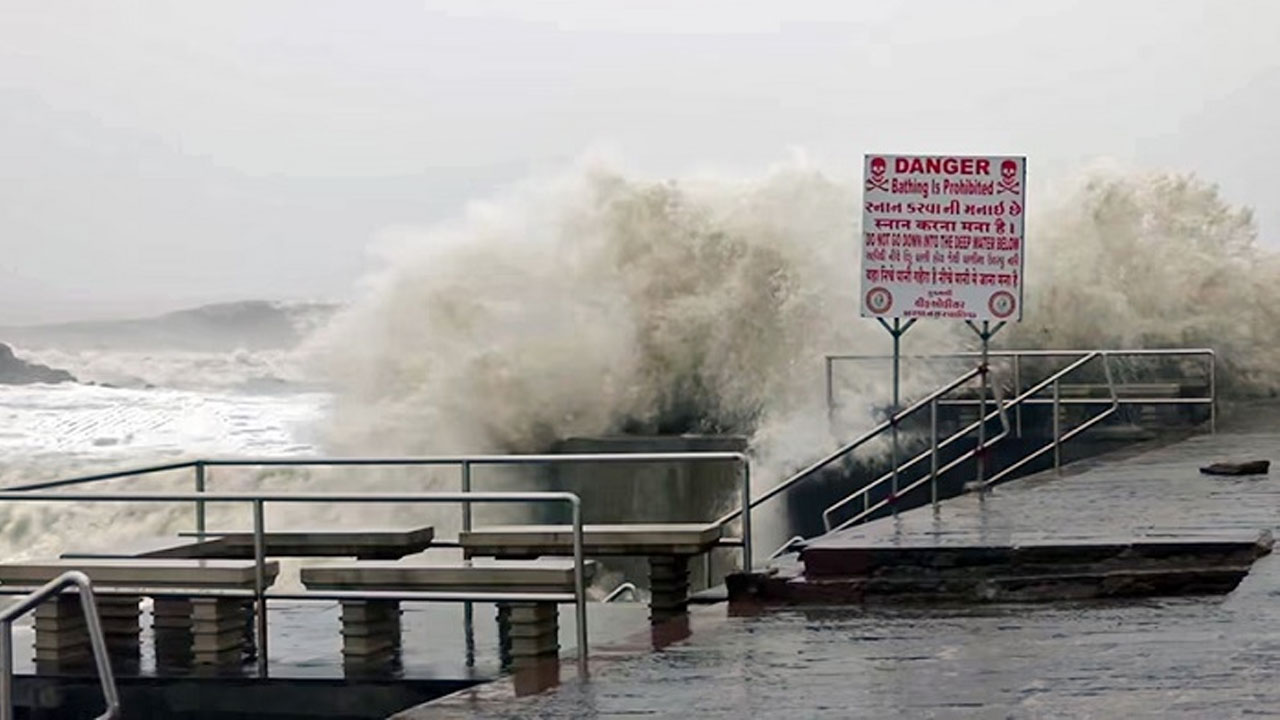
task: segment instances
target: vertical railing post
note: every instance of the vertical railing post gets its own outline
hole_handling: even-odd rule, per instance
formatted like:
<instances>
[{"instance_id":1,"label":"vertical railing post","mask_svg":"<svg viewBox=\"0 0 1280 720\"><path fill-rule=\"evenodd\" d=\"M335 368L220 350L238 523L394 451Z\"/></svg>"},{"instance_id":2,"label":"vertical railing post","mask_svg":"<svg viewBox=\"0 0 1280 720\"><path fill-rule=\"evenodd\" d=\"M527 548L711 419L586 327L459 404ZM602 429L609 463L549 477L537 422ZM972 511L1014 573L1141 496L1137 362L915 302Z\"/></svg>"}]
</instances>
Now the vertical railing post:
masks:
<instances>
[{"instance_id":1,"label":"vertical railing post","mask_svg":"<svg viewBox=\"0 0 1280 720\"><path fill-rule=\"evenodd\" d=\"M983 321L982 329L979 334L982 340L980 367L980 382L978 422L978 440L975 453L976 479L979 493L983 493L986 468L986 401L989 384L989 321Z\"/></svg>"},{"instance_id":2,"label":"vertical railing post","mask_svg":"<svg viewBox=\"0 0 1280 720\"><path fill-rule=\"evenodd\" d=\"M120 702L109 655L94 592L89 577L81 575L73 581L78 590L81 607L98 671L100 684L107 707L107 717L115 717L119 710Z\"/></svg>"},{"instance_id":3,"label":"vertical railing post","mask_svg":"<svg viewBox=\"0 0 1280 720\"><path fill-rule=\"evenodd\" d=\"M584 569L584 533L581 502L577 496L573 496L571 500L573 541L576 628L578 650L578 668L581 675L585 678L588 673L588 647L585 576Z\"/></svg>"},{"instance_id":4,"label":"vertical railing post","mask_svg":"<svg viewBox=\"0 0 1280 720\"><path fill-rule=\"evenodd\" d=\"M1210 416L1209 421L1211 434L1216 434L1217 401L1216 382L1216 353L1210 351L1209 376Z\"/></svg>"},{"instance_id":5,"label":"vertical railing post","mask_svg":"<svg viewBox=\"0 0 1280 720\"><path fill-rule=\"evenodd\" d=\"M473 667L475 663L474 607L472 602L466 601L463 605L465 659L467 667ZM460 476L461 492L470 493L472 488L471 467L471 462L463 460L460 466ZM462 532L469 532L472 528L472 506L470 502L462 502Z\"/></svg>"},{"instance_id":6,"label":"vertical railing post","mask_svg":"<svg viewBox=\"0 0 1280 720\"><path fill-rule=\"evenodd\" d=\"M893 351L892 384L893 402L889 418L891 434L891 468L892 477L891 481L890 508L894 517L898 515L898 507L897 496L899 485L899 448L898 415L900 408L900 345L901 339L900 320L895 318L892 325Z\"/></svg>"},{"instance_id":7,"label":"vertical railing post","mask_svg":"<svg viewBox=\"0 0 1280 720\"><path fill-rule=\"evenodd\" d=\"M1012 371L1013 377L1014 391L1013 395L1015 399L1020 396L1022 391L1021 372L1021 354L1016 352L1013 356L1013 367ZM1015 404L1015 436L1021 440L1023 432L1022 409L1022 403Z\"/></svg>"},{"instance_id":8,"label":"vertical railing post","mask_svg":"<svg viewBox=\"0 0 1280 720\"><path fill-rule=\"evenodd\" d=\"M206 531L206 508L204 500L196 500L196 525L197 537L203 541ZM195 491L201 494L205 492L206 484L206 467L203 461L197 461L195 465Z\"/></svg>"},{"instance_id":9,"label":"vertical railing post","mask_svg":"<svg viewBox=\"0 0 1280 720\"><path fill-rule=\"evenodd\" d=\"M267 611L265 593L265 521L264 500L254 499L253 507L254 558L255 562L254 577L255 606L257 641L257 669L259 678L264 679L268 677L268 646Z\"/></svg>"},{"instance_id":10,"label":"vertical railing post","mask_svg":"<svg viewBox=\"0 0 1280 720\"><path fill-rule=\"evenodd\" d=\"M461 491L464 493L470 493L472 488L471 467L471 461L462 461L461 466ZM469 532L472 528L472 508L470 502L463 502L462 507L462 531Z\"/></svg>"},{"instance_id":11,"label":"vertical railing post","mask_svg":"<svg viewBox=\"0 0 1280 720\"><path fill-rule=\"evenodd\" d=\"M743 572L749 572L752 568L752 536L750 493L751 478L750 473L750 462L744 458L738 461L741 465L742 491L743 502L741 522L743 550Z\"/></svg>"},{"instance_id":12,"label":"vertical railing post","mask_svg":"<svg viewBox=\"0 0 1280 720\"><path fill-rule=\"evenodd\" d=\"M935 512L938 510L937 480L939 464L938 429L938 405L937 398L933 397L930 402L930 436L931 458L930 483L931 495L931 503Z\"/></svg>"},{"instance_id":13,"label":"vertical railing post","mask_svg":"<svg viewBox=\"0 0 1280 720\"><path fill-rule=\"evenodd\" d=\"M13 720L14 709L13 682L12 622L4 621L0 626L0 720Z\"/></svg>"},{"instance_id":14,"label":"vertical railing post","mask_svg":"<svg viewBox=\"0 0 1280 720\"><path fill-rule=\"evenodd\" d=\"M835 416L834 383L833 372L833 358L828 354L824 359L825 392L829 422L834 422Z\"/></svg>"},{"instance_id":15,"label":"vertical railing post","mask_svg":"<svg viewBox=\"0 0 1280 720\"><path fill-rule=\"evenodd\" d=\"M1055 379L1053 383L1053 413L1052 422L1054 465L1055 470L1060 471L1061 465L1061 449L1060 432L1061 418L1060 405L1061 401L1059 380Z\"/></svg>"}]
</instances>

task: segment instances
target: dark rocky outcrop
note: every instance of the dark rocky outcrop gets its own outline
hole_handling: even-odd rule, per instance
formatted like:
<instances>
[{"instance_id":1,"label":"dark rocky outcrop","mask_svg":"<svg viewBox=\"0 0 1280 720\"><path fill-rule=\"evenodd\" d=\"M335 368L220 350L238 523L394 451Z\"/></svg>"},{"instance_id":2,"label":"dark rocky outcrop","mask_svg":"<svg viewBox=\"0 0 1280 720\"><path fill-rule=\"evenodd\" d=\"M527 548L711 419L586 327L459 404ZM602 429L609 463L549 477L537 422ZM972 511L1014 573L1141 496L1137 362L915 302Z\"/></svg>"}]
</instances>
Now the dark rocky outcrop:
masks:
<instances>
[{"instance_id":1,"label":"dark rocky outcrop","mask_svg":"<svg viewBox=\"0 0 1280 720\"><path fill-rule=\"evenodd\" d=\"M28 362L16 357L11 348L7 345L0 343L0 384L22 384L76 382L76 378L66 371L35 363Z\"/></svg>"},{"instance_id":2,"label":"dark rocky outcrop","mask_svg":"<svg viewBox=\"0 0 1280 720\"><path fill-rule=\"evenodd\" d=\"M263 301L244 301L209 305L138 319L73 322L21 327L0 327L0 336L25 347L54 347L65 350L119 350L134 351L179 350L201 352L223 352L239 348L253 350L293 348L314 330L327 323L338 309L335 305L316 303L282 303Z\"/></svg>"},{"instance_id":3,"label":"dark rocky outcrop","mask_svg":"<svg viewBox=\"0 0 1280 720\"><path fill-rule=\"evenodd\" d=\"M1212 475L1225 475L1230 476L1264 474L1268 473L1270 462L1266 460L1255 460L1244 462L1234 463L1228 462L1216 463L1200 468L1200 473Z\"/></svg>"}]
</instances>

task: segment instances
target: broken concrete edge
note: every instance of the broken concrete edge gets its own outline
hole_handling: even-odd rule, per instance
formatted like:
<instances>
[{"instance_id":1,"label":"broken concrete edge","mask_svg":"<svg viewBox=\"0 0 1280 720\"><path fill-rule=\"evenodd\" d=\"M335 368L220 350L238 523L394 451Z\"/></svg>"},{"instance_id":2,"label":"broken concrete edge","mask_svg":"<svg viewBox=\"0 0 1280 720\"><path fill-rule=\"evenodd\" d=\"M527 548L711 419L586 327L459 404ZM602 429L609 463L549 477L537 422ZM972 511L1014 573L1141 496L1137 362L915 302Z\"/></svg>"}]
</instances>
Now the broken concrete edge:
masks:
<instances>
[{"instance_id":1,"label":"broken concrete edge","mask_svg":"<svg viewBox=\"0 0 1280 720\"><path fill-rule=\"evenodd\" d=\"M804 574L809 577L873 576L897 571L924 572L968 571L981 573L990 569L1065 566L1127 567L1169 564L1206 558L1219 558L1228 562L1259 557L1271 551L1274 542L1270 532L1263 530L1251 537L1189 536L1177 538L1137 538L1120 541L1038 541L1003 545L975 544L914 545L878 544L873 541L860 544L815 544L799 554Z\"/></svg>"},{"instance_id":2,"label":"broken concrete edge","mask_svg":"<svg viewBox=\"0 0 1280 720\"><path fill-rule=\"evenodd\" d=\"M974 565L889 564L866 568L867 572L819 573L806 572L806 566L792 560L749 572L732 573L725 580L732 612L753 605L843 604L856 605L884 600L925 604L965 604L999 602L1046 602L1106 598L1220 594L1231 592L1249 572L1255 560L1272 552L1274 539L1270 531L1261 531L1252 542L1155 542L1144 548L1153 554L1132 553L1133 548L1144 549L1142 542L1110 546L1117 554L1093 563L1028 564L1015 562ZM927 549L917 548L911 555L928 557ZM968 550L963 547L943 548L940 552ZM1017 557L1014 552L1001 557ZM1057 553L1063 559L1076 559Z\"/></svg>"},{"instance_id":3,"label":"broken concrete edge","mask_svg":"<svg viewBox=\"0 0 1280 720\"><path fill-rule=\"evenodd\" d=\"M813 579L761 574L740 574L730 582L730 613L740 614L754 608L775 606L830 605L854 606L884 604L940 607L996 603L1018 603L1041 604L1054 602L1128 598L1221 595L1233 591L1250 571L1247 566L1215 566L1155 571L1134 570L1040 575L1016 575L958 578L883 579L854 577Z\"/></svg>"}]
</instances>

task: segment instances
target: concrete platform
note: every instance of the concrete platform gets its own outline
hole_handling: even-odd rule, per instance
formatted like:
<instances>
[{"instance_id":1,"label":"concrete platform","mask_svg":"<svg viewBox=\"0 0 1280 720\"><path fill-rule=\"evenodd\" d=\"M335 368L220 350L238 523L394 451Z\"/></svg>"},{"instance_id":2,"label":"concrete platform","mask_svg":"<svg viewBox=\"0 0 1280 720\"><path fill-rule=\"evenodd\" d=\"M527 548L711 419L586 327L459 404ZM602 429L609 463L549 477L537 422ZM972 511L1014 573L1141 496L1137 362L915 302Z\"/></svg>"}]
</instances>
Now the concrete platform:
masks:
<instances>
[{"instance_id":1,"label":"concrete platform","mask_svg":"<svg viewBox=\"0 0 1280 720\"><path fill-rule=\"evenodd\" d=\"M647 524L584 525L584 554L592 556L668 556L701 554L714 547L722 535L722 527L715 523L653 523ZM512 558L572 554L572 527L568 525L512 525L476 528L459 534L459 541L467 554Z\"/></svg>"},{"instance_id":2,"label":"concrete platform","mask_svg":"<svg viewBox=\"0 0 1280 720\"><path fill-rule=\"evenodd\" d=\"M674 648L593 662L589 679L566 674L561 687L523 697L510 681L484 684L397 715L397 720L514 720L533 717L694 717L718 720L747 717L926 717L939 719L1077 717L1177 720L1276 715L1280 692L1273 673L1280 656L1280 553L1259 558L1231 593L1145 599L919 606L897 603L777 607L735 606L717 623L695 622L692 634ZM1158 556L1184 542L1246 541L1280 525L1280 477L1207 478L1197 472L1204 461L1280 456L1280 404L1268 415L1250 413L1249 426L1226 433L1106 457L1060 476L1049 473L1000 487L990 497L962 496L945 502L936 517L927 506L859 529L887 547L961 546L974 541L1000 546L1105 545L1139 543ZM795 554L778 565L800 566Z\"/></svg>"},{"instance_id":3,"label":"concrete platform","mask_svg":"<svg viewBox=\"0 0 1280 720\"><path fill-rule=\"evenodd\" d=\"M1225 433L1195 437L1166 447L1149 446L1124 455L1078 464L1065 476L1050 472L944 502L937 511L924 507L809 540L797 555L774 563L764 572L735 576L728 582L731 599L738 602L857 603L877 599L982 602L1010 600L1025 601L1229 592L1246 576L1255 560L1270 551L1273 517L1258 509L1274 504L1265 477L1217 478L1201 475L1197 469L1207 461L1259 455L1259 448L1275 443L1275 436Z\"/></svg>"}]
</instances>

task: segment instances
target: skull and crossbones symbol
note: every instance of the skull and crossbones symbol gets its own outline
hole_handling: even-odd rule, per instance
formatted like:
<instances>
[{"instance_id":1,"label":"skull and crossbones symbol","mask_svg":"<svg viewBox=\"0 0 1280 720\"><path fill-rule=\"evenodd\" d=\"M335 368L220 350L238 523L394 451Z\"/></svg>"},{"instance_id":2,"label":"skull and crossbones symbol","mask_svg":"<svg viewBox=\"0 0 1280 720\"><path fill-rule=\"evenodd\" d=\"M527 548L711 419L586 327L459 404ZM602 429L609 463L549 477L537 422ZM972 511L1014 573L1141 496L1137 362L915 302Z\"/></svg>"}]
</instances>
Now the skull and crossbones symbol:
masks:
<instances>
[{"instance_id":1,"label":"skull and crossbones symbol","mask_svg":"<svg viewBox=\"0 0 1280 720\"><path fill-rule=\"evenodd\" d=\"M1014 160L1006 160L1001 163L1001 177L997 185L997 194L1010 193L1015 195L1020 193L1020 184L1017 178L1018 169L1017 164Z\"/></svg>"},{"instance_id":2,"label":"skull and crossbones symbol","mask_svg":"<svg viewBox=\"0 0 1280 720\"><path fill-rule=\"evenodd\" d=\"M876 157L871 160L870 165L871 176L866 180L865 189L869 191L875 189L883 191L889 191L888 180L886 176L887 164L883 157Z\"/></svg>"}]
</instances>

